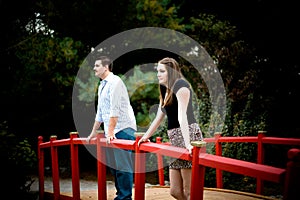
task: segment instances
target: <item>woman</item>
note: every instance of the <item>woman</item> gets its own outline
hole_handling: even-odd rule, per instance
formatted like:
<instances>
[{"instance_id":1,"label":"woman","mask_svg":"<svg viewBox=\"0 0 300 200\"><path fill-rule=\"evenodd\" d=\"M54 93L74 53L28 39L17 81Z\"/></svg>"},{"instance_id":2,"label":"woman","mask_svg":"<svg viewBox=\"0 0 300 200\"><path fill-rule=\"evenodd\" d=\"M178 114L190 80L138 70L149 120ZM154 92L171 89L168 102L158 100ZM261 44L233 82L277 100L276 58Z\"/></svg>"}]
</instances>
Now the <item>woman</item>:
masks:
<instances>
[{"instance_id":1,"label":"woman","mask_svg":"<svg viewBox=\"0 0 300 200\"><path fill-rule=\"evenodd\" d=\"M183 77L180 71L179 64L175 59L167 57L159 61L157 67L157 75L159 83L160 95L160 104L155 118L146 132L138 142L138 145L143 142L147 142L161 123L167 114L168 124L167 132L171 144L178 147L186 148L191 156L193 147L189 141L202 140L202 133L197 123L193 112L192 99L192 93L190 85ZM177 159L169 164L170 193L175 199L186 200L190 198L191 169L192 165L191 161Z\"/></svg>"}]
</instances>

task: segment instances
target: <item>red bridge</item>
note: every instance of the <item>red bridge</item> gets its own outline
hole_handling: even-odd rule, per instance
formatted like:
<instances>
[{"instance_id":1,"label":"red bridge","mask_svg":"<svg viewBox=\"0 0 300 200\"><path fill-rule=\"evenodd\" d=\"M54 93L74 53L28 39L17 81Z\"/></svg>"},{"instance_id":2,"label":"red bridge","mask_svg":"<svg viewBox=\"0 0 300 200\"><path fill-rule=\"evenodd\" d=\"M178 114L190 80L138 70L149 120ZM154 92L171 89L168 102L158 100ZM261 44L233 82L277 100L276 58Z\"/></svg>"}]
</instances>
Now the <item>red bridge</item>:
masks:
<instances>
[{"instance_id":1,"label":"red bridge","mask_svg":"<svg viewBox=\"0 0 300 200\"><path fill-rule=\"evenodd\" d=\"M261 194L264 186L264 181L269 181L282 184L284 189L283 196L283 200L290 200L294 199L298 196L300 189L300 149L296 148L291 148L287 154L289 160L285 168L281 168L265 165L263 164L264 158L264 144L300 146L300 139L290 138L266 137L262 130L257 136L239 137L221 137L221 133L216 133L214 138L207 138L202 141L195 141L191 143L194 147L192 159L186 149L171 146L167 143L162 143L158 137L156 143L149 142L143 143L138 148L137 142L144 133L136 133L136 140L132 141L119 139L113 140L111 144L107 144L103 134L98 134L97 138L92 139L89 145L96 145L97 153L98 198L100 200L107 199L106 176L106 167L100 160L105 159L104 147L128 149L135 152L134 195L134 199L141 200L145 199L145 183L146 161L145 152L154 153L157 155L158 163L159 184L164 186L163 161L162 156L166 156L184 159L193 161L190 200L203 200L203 196L205 175L205 167L216 168L216 181L217 188L223 188L222 171L226 171L256 178L256 194ZM51 198L56 200L63 199L69 199L80 200L80 185L78 149L79 145L88 145L85 138L79 138L77 132L70 132L70 138L58 140L56 136L52 136L48 142L43 142L43 137L39 135L38 142L39 176L39 200L47 199L44 190L44 154L46 149L50 149L52 167L53 193ZM257 163L249 162L226 157L222 157L222 143L226 142L238 142L257 143ZM68 196L60 194L59 177L58 150L59 146L70 146L71 160L72 186L72 196ZM215 143L215 155L206 153L206 143Z\"/></svg>"}]
</instances>

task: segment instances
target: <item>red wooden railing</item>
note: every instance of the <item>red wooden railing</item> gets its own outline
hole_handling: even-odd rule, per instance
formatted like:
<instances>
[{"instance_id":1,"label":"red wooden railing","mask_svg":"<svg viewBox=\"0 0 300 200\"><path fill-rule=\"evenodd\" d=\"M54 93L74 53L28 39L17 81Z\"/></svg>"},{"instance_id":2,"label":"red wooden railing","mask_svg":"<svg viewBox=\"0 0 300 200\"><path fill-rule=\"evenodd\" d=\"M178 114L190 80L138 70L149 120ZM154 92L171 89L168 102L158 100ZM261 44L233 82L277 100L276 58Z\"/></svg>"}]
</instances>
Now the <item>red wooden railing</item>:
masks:
<instances>
[{"instance_id":1,"label":"red wooden railing","mask_svg":"<svg viewBox=\"0 0 300 200\"><path fill-rule=\"evenodd\" d=\"M128 149L135 151L135 188L134 192L135 199L141 200L145 199L145 152L156 153L158 158L159 184L164 185L162 156L168 156L178 158L179 154L181 159L192 160L193 163L192 174L191 200L197 199L202 200L203 195L205 172L205 167L216 168L217 188L223 188L222 177L222 171L226 171L257 178L257 193L260 194L263 187L263 181L269 181L282 184L284 185L284 200L292 199L300 190L300 149L290 149L287 156L289 160L285 169L269 166L263 164L264 152L263 144L275 144L300 145L300 139L266 137L263 132L259 132L258 136L244 137L221 137L221 133L216 133L214 138L208 138L203 141L191 142L194 147L192 159L186 149L171 146L167 143L162 143L159 137L156 143L143 143L137 148L137 142L143 133L136 133L136 141L115 139L109 146L102 134L98 134L97 138L91 140L90 145L97 145L97 162L98 184L98 199L102 200L107 198L106 183L106 166L102 163L105 158L104 147ZM78 133L70 132L70 138L66 139L56 140L56 136L52 136L49 142L43 142L43 137L39 135L38 142L39 172L39 199L43 200L45 195L44 188L44 150L50 148L52 167L53 193L52 198L56 200L61 199L80 199L80 186L78 162L78 146L87 144L85 138L78 138ZM256 142L258 145L258 150L257 163L238 160L230 158L222 157L222 142ZM58 146L70 145L71 155L72 185L72 196L60 195L59 178L58 153ZM206 153L206 143L215 143L216 155Z\"/></svg>"}]
</instances>

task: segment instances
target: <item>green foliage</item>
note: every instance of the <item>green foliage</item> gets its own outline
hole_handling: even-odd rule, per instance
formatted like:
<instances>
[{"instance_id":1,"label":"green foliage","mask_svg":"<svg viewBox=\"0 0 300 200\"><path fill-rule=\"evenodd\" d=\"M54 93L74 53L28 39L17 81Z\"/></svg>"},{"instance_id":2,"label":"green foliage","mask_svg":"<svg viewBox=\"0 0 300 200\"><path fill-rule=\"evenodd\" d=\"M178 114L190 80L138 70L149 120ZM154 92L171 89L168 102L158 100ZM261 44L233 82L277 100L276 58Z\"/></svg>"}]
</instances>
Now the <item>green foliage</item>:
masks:
<instances>
[{"instance_id":1,"label":"green foliage","mask_svg":"<svg viewBox=\"0 0 300 200\"><path fill-rule=\"evenodd\" d=\"M242 175L238 174L234 174L229 172L223 172L223 187L227 189L241 191L252 193L256 193L256 180L255 178Z\"/></svg>"},{"instance_id":2,"label":"green foliage","mask_svg":"<svg viewBox=\"0 0 300 200\"><path fill-rule=\"evenodd\" d=\"M177 5L171 3L171 0L135 0L130 2L129 9L131 13L130 16L128 13L127 17L129 24L125 22L124 25L127 28L133 25L136 27L161 27L168 28L174 30L183 31L186 25L182 24L184 18L177 15L178 11L181 8Z\"/></svg>"},{"instance_id":3,"label":"green foliage","mask_svg":"<svg viewBox=\"0 0 300 200\"><path fill-rule=\"evenodd\" d=\"M87 82L83 82L81 79L77 79L76 82L79 88L79 93L78 98L79 100L87 103L91 103L91 102L95 101L95 97L97 93L97 91L99 80L99 78L97 82L93 77L94 73L93 72L89 72L90 76L91 75Z\"/></svg>"},{"instance_id":4,"label":"green foliage","mask_svg":"<svg viewBox=\"0 0 300 200\"><path fill-rule=\"evenodd\" d=\"M260 74L260 64L259 59L255 58L255 50L245 43L242 38L236 27L225 21L218 20L215 15L201 14L197 17L191 17L190 29L185 32L200 43L207 51L217 65L222 77L224 85L226 89L227 97L226 116L225 123L222 130L222 136L256 136L259 130L266 130L267 126L267 113L264 105L266 101L259 92L260 82L259 78ZM209 130L215 130L215 125L219 124L220 117L211 111L210 95L204 82L190 66L186 64L183 71L188 77L198 97L198 101L200 116L200 125L205 137L213 137L214 133ZM257 151L257 145L250 143L225 143L222 148L224 156L252 162L256 162ZM246 190L252 192L254 187L252 179L235 175L230 173L224 173L224 187L239 190ZM215 169L206 170L206 184L213 187L215 183ZM207 152L214 153L214 145L208 145Z\"/></svg>"},{"instance_id":5,"label":"green foliage","mask_svg":"<svg viewBox=\"0 0 300 200\"><path fill-rule=\"evenodd\" d=\"M5 164L1 167L1 177L5 184L2 184L2 190L5 194L1 193L5 196L9 195L11 198L24 196L22 197L26 199L24 195L28 192L33 181L30 175L34 173L34 171L37 167L37 156L26 138L19 138L9 132L5 121L0 124L0 156L1 162Z\"/></svg>"},{"instance_id":6,"label":"green foliage","mask_svg":"<svg viewBox=\"0 0 300 200\"><path fill-rule=\"evenodd\" d=\"M78 87L78 98L79 100L88 104L89 104L95 101L95 97L97 96L97 92L98 86L100 82L99 78L95 76L94 71L93 71L91 66L89 66L85 59L81 66L80 73L76 78L75 83L76 87Z\"/></svg>"},{"instance_id":7,"label":"green foliage","mask_svg":"<svg viewBox=\"0 0 300 200\"><path fill-rule=\"evenodd\" d=\"M16 56L18 57L24 68L17 71L17 77L23 84L17 86L17 92L23 92L23 90L32 90L41 91L45 89L45 85L54 85L60 93L61 95L65 95L65 87L73 86L75 76L79 67L79 65L82 59L80 51L83 51L83 44L79 41L75 41L71 38L68 37L62 38L46 35L36 34L31 36L21 43L19 45L16 51Z\"/></svg>"},{"instance_id":8,"label":"green foliage","mask_svg":"<svg viewBox=\"0 0 300 200\"><path fill-rule=\"evenodd\" d=\"M226 70L222 67L226 66L231 67L241 67L238 65L241 59L241 56L244 56L253 51L251 47L245 43L241 36L241 34L236 27L231 24L227 21L219 20L216 16L208 14L203 13L196 17L191 17L190 20L191 24L190 28L187 32L191 37L197 41L204 47L217 63L219 68ZM226 72L229 73L229 71Z\"/></svg>"},{"instance_id":9,"label":"green foliage","mask_svg":"<svg viewBox=\"0 0 300 200\"><path fill-rule=\"evenodd\" d=\"M144 70L148 66L135 66L131 72L127 74L131 74L127 76L122 74L121 77L125 83L127 87L130 98L135 114L137 122L138 127L138 131L143 132L141 131L146 131L156 114L159 102L159 93L157 76L155 70L151 71ZM168 142L167 129L167 124L165 120L150 139L155 142L156 137L162 137L162 142Z\"/></svg>"},{"instance_id":10,"label":"green foliage","mask_svg":"<svg viewBox=\"0 0 300 200\"><path fill-rule=\"evenodd\" d=\"M205 172L205 187L209 187L214 188L216 187L216 170L214 168L206 167Z\"/></svg>"},{"instance_id":11,"label":"green foliage","mask_svg":"<svg viewBox=\"0 0 300 200\"><path fill-rule=\"evenodd\" d=\"M233 116L227 115L226 129L223 134L223 136L257 136L259 130L265 130L266 126L266 118L265 113L258 114L257 116L257 112L254 112L257 106L253 100L253 94L249 94L247 102L244 109L240 112L235 113ZM223 156L235 158L241 160L245 160L253 162L256 162L257 150L257 144L239 143L226 143L223 147Z\"/></svg>"},{"instance_id":12,"label":"green foliage","mask_svg":"<svg viewBox=\"0 0 300 200\"><path fill-rule=\"evenodd\" d=\"M222 134L222 136L237 136L235 137L244 136L257 136L259 130L265 130L266 126L266 116L264 112L263 112L258 115L255 111L257 109L257 105L254 101L254 95L249 93L246 105L239 110L233 114L232 104L228 103L228 114L226 120L226 125ZM256 163L257 153L257 143L223 143L222 150L223 156ZM255 179L250 177L243 177L245 176L225 172L223 175L224 188L250 192L255 192Z\"/></svg>"},{"instance_id":13,"label":"green foliage","mask_svg":"<svg viewBox=\"0 0 300 200\"><path fill-rule=\"evenodd\" d=\"M170 5L171 0L165 0L161 1L155 0L139 0L136 7L137 11L137 18L141 21L145 21L155 27L167 27L174 30L183 30L184 26L179 24L182 22L183 18L178 18L177 14L176 14L178 9L179 8L174 5Z\"/></svg>"},{"instance_id":14,"label":"green foliage","mask_svg":"<svg viewBox=\"0 0 300 200\"><path fill-rule=\"evenodd\" d=\"M125 75L121 75L121 77L125 83L127 87L130 98L136 117L138 127L142 130L139 131L143 130L148 126L155 115L157 111L152 110L154 105L159 103L159 95L157 77L155 71L149 71L143 72L141 66L135 66L132 71L132 75L126 77Z\"/></svg>"},{"instance_id":15,"label":"green foliage","mask_svg":"<svg viewBox=\"0 0 300 200\"><path fill-rule=\"evenodd\" d=\"M241 34L236 27L232 25L227 21L220 21L216 16L205 14L200 14L198 18L191 17L191 29L185 32L201 44L207 51L217 65L222 77L224 85L226 89L228 99L237 104L241 104L241 102L246 102L247 95L259 90L261 80L259 79L261 67L265 59L260 59L255 53L255 49L247 44L242 38ZM257 98L261 98L258 94ZM232 108L235 109L235 104Z\"/></svg>"}]
</instances>

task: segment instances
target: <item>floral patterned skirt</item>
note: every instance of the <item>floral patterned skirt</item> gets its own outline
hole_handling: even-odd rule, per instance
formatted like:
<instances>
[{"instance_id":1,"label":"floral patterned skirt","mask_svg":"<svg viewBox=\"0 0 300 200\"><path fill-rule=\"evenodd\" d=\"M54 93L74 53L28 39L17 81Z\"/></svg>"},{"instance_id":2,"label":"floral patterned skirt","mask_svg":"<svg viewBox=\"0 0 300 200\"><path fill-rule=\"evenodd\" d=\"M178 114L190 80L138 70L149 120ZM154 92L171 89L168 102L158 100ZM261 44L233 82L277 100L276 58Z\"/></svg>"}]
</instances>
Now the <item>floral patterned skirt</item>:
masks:
<instances>
[{"instance_id":1,"label":"floral patterned skirt","mask_svg":"<svg viewBox=\"0 0 300 200\"><path fill-rule=\"evenodd\" d=\"M167 131L168 136L171 144L174 146L178 147L185 148L185 145L183 136L181 130L181 128L175 128ZM203 140L202 132L198 124L196 123L194 123L189 125L190 141L199 141ZM192 166L192 162L190 161L185 160L181 159L172 158L170 163L169 166L170 169L174 169L191 168Z\"/></svg>"}]
</instances>

